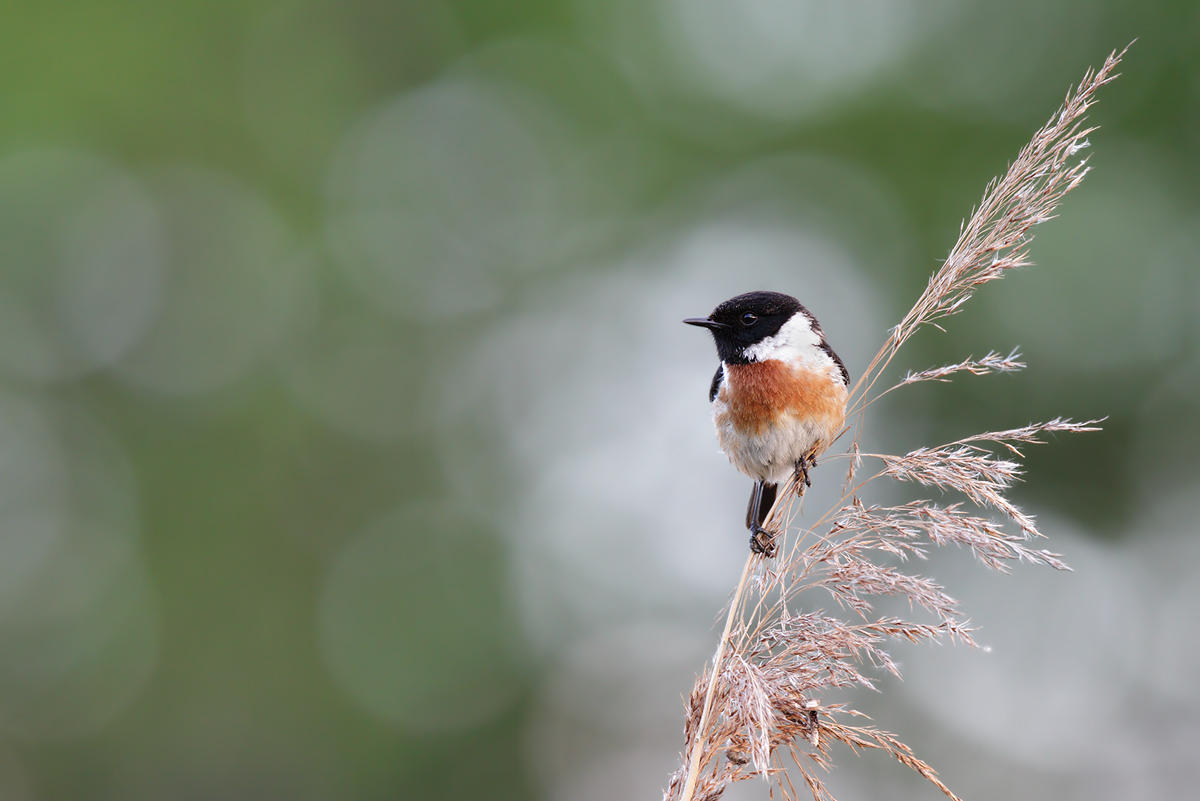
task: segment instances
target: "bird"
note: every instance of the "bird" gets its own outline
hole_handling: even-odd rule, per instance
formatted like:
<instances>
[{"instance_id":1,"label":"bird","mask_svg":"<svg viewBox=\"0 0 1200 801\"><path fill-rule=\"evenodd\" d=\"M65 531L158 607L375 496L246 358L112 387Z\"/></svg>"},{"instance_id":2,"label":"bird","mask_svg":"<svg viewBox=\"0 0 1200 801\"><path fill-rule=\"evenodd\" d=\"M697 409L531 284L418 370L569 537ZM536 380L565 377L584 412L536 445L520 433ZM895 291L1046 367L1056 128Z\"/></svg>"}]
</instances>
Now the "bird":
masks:
<instances>
[{"instance_id":1,"label":"bird","mask_svg":"<svg viewBox=\"0 0 1200 801\"><path fill-rule=\"evenodd\" d=\"M830 446L843 429L850 376L842 360L830 346L817 319L796 298L779 292L755 291L735 296L719 304L708 317L684 319L684 323L710 330L720 362L708 391L719 447L737 469L755 481L745 519L753 552L769 557L774 555L776 533L763 527L776 498L778 486L794 474L803 487L811 486L809 470L816 465L816 458Z\"/></svg>"}]
</instances>

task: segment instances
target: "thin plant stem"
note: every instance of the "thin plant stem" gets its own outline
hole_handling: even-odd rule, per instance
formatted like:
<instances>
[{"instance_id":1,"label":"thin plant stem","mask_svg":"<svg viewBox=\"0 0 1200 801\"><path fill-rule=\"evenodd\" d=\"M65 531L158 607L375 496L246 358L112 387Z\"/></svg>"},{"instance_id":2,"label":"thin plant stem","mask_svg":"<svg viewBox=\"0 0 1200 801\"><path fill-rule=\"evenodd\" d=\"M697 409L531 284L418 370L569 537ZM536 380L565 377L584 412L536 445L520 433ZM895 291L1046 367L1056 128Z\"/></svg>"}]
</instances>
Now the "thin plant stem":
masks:
<instances>
[{"instance_id":1,"label":"thin plant stem","mask_svg":"<svg viewBox=\"0 0 1200 801\"><path fill-rule=\"evenodd\" d=\"M692 801L696 783L700 773L700 763L706 743L706 732L716 687L721 671L721 667L733 624L738 615L746 583L756 560L756 553L750 552L747 557L737 588L731 603L724 629L713 660L713 671L705 695L698 731L698 735L690 756L688 774L681 801Z\"/></svg>"}]
</instances>

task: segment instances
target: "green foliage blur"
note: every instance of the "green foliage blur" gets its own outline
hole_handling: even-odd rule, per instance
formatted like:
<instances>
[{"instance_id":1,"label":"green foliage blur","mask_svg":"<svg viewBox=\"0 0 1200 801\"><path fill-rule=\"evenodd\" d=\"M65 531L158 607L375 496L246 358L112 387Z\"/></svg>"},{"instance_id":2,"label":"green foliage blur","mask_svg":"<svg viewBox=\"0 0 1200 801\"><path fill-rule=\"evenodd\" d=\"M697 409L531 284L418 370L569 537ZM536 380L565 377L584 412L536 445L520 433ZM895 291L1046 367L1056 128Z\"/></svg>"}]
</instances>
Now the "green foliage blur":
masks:
<instances>
[{"instance_id":1,"label":"green foliage blur","mask_svg":"<svg viewBox=\"0 0 1200 801\"><path fill-rule=\"evenodd\" d=\"M715 635L710 626L741 563L744 480L716 457L703 397L714 364L709 346L677 320L706 312L735 288L788 290L813 307L854 371L917 295L983 191L1089 67L1138 38L1092 115L1092 175L1036 237L1033 268L987 288L942 333L924 332L897 367L917 369L1020 346L1028 371L915 388L896 399L880 437L899 449L1052 417L1107 418L1103 432L1032 449L1017 500L1043 516L1049 534L1066 527L1115 563L1188 523L1200 480L1200 5L1186 2L917 0L429 0L109 1L6 2L0 29L0 799L601 799L658 793L682 744L680 701ZM1133 774L1107 760L1121 781L1088 783L1089 758L1072 754L1051 765L964 734L914 700L879 715L967 797L1109 797ZM1168 668L1124 672L1107 686L1156 699L1130 726L1196 733L1200 697L1184 678L1200 660L1193 633L1170 641ZM854 797L936 797L880 761L840 788ZM1171 548L1136 580L1162 587L1191 587L1197 566ZM703 494L718 500L708 552L670 514ZM1196 770L1156 750L1146 770L1177 796ZM651 409L677 390L680 411L635 437L621 409ZM829 269L785 282L805 253ZM652 658L660 646L682 656L664 679ZM684 564L678 589L646 565ZM626 472L649 496L624 508ZM784 264L754 273L755 254L780 252ZM689 484L693 462L713 487L715 496ZM1197 609L1195 590L1160 601ZM621 722L662 707L654 725ZM840 771L853 775L861 763L840 753ZM785 285L743 285L769 274ZM764 785L731 797L766 797Z\"/></svg>"}]
</instances>

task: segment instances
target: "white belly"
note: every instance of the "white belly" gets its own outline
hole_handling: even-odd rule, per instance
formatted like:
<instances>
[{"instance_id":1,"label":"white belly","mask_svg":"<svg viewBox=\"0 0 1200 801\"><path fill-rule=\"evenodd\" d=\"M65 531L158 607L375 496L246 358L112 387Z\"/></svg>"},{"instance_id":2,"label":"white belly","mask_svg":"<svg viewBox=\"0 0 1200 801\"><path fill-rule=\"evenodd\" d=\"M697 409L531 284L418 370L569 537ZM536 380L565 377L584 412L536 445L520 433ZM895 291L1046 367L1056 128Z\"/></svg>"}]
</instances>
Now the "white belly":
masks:
<instances>
[{"instance_id":1,"label":"white belly","mask_svg":"<svg viewBox=\"0 0 1200 801\"><path fill-rule=\"evenodd\" d=\"M713 403L713 419L721 449L738 469L755 480L776 484L784 482L803 458L822 452L837 434L841 422L822 418L802 418L792 415L783 415L772 425L767 426L759 433L746 434L736 430L724 404L719 400Z\"/></svg>"}]
</instances>

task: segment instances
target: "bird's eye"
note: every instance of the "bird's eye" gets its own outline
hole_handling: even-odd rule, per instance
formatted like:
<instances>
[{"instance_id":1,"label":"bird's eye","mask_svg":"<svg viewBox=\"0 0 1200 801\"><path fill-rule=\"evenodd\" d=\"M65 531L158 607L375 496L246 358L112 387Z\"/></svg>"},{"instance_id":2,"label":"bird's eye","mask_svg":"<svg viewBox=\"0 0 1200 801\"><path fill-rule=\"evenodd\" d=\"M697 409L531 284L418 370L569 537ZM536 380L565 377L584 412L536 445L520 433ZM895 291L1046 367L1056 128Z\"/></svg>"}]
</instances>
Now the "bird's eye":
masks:
<instances>
[{"instance_id":1,"label":"bird's eye","mask_svg":"<svg viewBox=\"0 0 1200 801\"><path fill-rule=\"evenodd\" d=\"M758 316L752 313L748 312L742 315L741 320L742 324L746 326L751 326L757 322Z\"/></svg>"}]
</instances>

